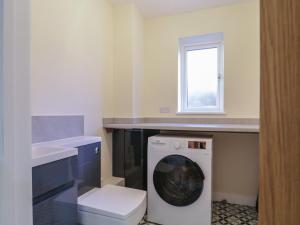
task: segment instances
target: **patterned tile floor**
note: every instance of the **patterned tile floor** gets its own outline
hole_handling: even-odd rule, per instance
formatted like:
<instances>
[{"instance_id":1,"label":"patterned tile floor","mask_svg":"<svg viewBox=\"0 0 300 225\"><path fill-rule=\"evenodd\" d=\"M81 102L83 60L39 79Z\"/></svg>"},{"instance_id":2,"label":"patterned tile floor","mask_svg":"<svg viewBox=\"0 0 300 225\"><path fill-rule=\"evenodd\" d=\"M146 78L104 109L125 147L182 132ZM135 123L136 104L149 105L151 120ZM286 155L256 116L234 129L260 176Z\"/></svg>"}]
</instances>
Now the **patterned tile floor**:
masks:
<instances>
[{"instance_id":1,"label":"patterned tile floor","mask_svg":"<svg viewBox=\"0 0 300 225\"><path fill-rule=\"evenodd\" d=\"M212 225L257 225L258 223L258 216L256 211L254 207L240 205L234 204L230 204L226 202L214 202L213 205L213 212ZM156 224L152 223L146 221L146 216L143 221L141 221L140 225L154 225Z\"/></svg>"}]
</instances>

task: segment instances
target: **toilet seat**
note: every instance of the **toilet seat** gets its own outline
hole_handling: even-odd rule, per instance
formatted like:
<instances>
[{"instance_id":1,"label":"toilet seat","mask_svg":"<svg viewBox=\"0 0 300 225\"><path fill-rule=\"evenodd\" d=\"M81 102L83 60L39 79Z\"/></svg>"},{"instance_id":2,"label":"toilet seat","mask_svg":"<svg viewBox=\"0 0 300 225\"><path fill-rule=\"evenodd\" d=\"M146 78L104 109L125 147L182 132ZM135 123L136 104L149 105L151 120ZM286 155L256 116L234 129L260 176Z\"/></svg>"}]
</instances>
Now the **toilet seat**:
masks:
<instances>
[{"instance_id":1,"label":"toilet seat","mask_svg":"<svg viewBox=\"0 0 300 225\"><path fill-rule=\"evenodd\" d=\"M110 224L123 225L137 225L143 217L146 210L146 192L144 191L134 189L111 185L106 185L102 188L95 188L88 192L78 198L79 221L81 224L94 225Z\"/></svg>"}]
</instances>

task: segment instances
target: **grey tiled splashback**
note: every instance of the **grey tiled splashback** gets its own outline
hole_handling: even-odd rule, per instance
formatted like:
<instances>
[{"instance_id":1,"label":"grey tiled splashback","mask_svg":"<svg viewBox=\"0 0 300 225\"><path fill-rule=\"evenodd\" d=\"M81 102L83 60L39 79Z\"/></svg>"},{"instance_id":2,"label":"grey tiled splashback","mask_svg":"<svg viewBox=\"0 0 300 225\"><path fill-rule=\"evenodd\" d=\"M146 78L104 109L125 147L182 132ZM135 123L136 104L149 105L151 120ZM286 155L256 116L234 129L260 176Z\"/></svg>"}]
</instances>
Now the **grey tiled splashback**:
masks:
<instances>
[{"instance_id":1,"label":"grey tiled splashback","mask_svg":"<svg viewBox=\"0 0 300 225\"><path fill-rule=\"evenodd\" d=\"M66 138L84 135L84 115L72 116L32 116L32 143L35 143L49 141Z\"/></svg>"}]
</instances>

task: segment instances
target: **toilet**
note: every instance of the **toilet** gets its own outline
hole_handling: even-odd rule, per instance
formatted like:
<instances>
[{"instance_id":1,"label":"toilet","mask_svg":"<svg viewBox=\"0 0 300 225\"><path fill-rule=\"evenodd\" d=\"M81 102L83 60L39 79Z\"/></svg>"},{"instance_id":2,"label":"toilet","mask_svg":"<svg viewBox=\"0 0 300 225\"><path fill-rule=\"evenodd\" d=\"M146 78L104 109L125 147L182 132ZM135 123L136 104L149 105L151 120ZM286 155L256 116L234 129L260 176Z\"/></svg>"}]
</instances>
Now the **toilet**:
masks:
<instances>
[{"instance_id":1,"label":"toilet","mask_svg":"<svg viewBox=\"0 0 300 225\"><path fill-rule=\"evenodd\" d=\"M115 185L107 184L100 188L95 185L100 179L100 173L95 172L93 168L100 168L100 160L92 160L88 150L80 150L78 155L79 167L79 172L78 183L80 196L78 196L78 223L82 225L138 225L144 216L146 211L147 202L146 201L146 192L142 190L133 189Z\"/></svg>"},{"instance_id":2,"label":"toilet","mask_svg":"<svg viewBox=\"0 0 300 225\"><path fill-rule=\"evenodd\" d=\"M145 213L146 209L146 192L144 191L111 185L106 185L100 189L101 188L95 188L88 192L78 198L78 222L83 225L137 225L142 219Z\"/></svg>"}]
</instances>

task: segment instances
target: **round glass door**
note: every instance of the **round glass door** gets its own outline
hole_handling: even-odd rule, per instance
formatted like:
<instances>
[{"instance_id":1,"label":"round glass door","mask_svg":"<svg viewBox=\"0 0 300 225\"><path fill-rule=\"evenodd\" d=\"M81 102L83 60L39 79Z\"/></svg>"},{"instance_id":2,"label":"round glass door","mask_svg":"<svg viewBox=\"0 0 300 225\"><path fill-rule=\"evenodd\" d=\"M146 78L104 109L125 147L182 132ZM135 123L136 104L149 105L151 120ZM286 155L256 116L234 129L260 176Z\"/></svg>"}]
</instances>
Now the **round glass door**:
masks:
<instances>
[{"instance_id":1,"label":"round glass door","mask_svg":"<svg viewBox=\"0 0 300 225\"><path fill-rule=\"evenodd\" d=\"M204 175L200 167L194 162L188 158L180 155L171 155L166 157L159 161L155 168L153 176L154 187L161 198L168 203L174 206L182 207L183 206L187 206L195 202L200 196L203 190L204 182Z\"/></svg>"}]
</instances>

